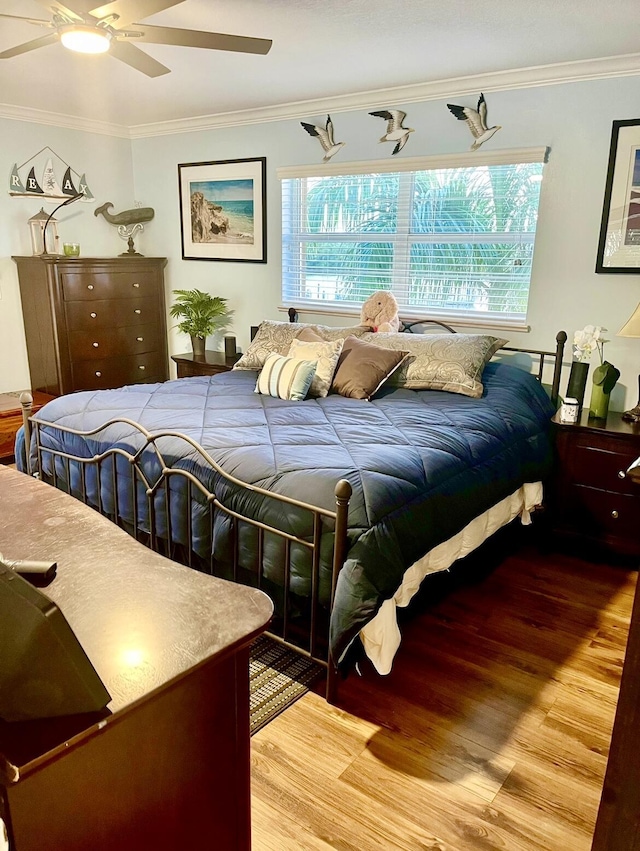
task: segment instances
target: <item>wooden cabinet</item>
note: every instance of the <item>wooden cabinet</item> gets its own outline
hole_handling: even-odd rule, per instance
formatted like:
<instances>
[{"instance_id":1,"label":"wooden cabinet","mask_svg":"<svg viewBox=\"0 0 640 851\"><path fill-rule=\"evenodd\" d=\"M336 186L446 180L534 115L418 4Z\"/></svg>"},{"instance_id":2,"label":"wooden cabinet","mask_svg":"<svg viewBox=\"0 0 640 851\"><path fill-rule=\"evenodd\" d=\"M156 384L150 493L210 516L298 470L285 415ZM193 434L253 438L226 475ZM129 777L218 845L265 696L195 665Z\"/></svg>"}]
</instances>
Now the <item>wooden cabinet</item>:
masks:
<instances>
[{"instance_id":1,"label":"wooden cabinet","mask_svg":"<svg viewBox=\"0 0 640 851\"><path fill-rule=\"evenodd\" d=\"M180 849L215 849L219 851L250 851L249 647L253 639L266 628L274 607L264 592L222 580L172 562L143 546L114 524L61 491L11 469L0 467L0 550L8 556L56 560L58 574L43 591L58 606L112 697L105 711L29 721L0 722L0 817L7 825L11 851L176 851ZM27 629L15 640L27 642ZM3 826L0 821L0 849L3 845Z\"/></svg>"},{"instance_id":2,"label":"wooden cabinet","mask_svg":"<svg viewBox=\"0 0 640 851\"><path fill-rule=\"evenodd\" d=\"M632 481L626 474L628 468L640 455L640 425L623 421L619 413L611 412L606 420L589 419L585 411L578 423L568 424L555 421L556 435L557 463L551 497L553 529L558 533L622 555L640 556L640 485Z\"/></svg>"},{"instance_id":3,"label":"wooden cabinet","mask_svg":"<svg viewBox=\"0 0 640 851\"><path fill-rule=\"evenodd\" d=\"M170 356L177 366L177 377L182 378L194 376L203 376L210 375L231 370L236 361L242 356L239 353L231 357L226 357L224 352L210 351L205 351L205 360L197 360L192 353L188 353Z\"/></svg>"},{"instance_id":4,"label":"wooden cabinet","mask_svg":"<svg viewBox=\"0 0 640 851\"><path fill-rule=\"evenodd\" d=\"M32 389L58 396L78 390L113 388L128 384L168 380L168 362L163 270L167 259L140 257L95 258L39 257L13 257L17 263Z\"/></svg>"}]
</instances>

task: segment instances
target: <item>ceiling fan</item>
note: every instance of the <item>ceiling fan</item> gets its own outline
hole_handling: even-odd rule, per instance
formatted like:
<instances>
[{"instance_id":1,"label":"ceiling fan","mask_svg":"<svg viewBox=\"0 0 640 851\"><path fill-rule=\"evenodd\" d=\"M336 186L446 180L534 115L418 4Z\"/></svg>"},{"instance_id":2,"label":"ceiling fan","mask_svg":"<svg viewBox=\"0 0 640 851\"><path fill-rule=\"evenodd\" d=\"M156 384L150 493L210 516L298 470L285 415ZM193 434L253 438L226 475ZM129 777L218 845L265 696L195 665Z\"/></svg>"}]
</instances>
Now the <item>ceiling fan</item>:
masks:
<instances>
[{"instance_id":1,"label":"ceiling fan","mask_svg":"<svg viewBox=\"0 0 640 851\"><path fill-rule=\"evenodd\" d=\"M21 20L51 29L50 33L0 53L0 59L7 59L58 42L72 50L87 53L99 53L108 52L115 58L151 77L155 77L171 72L168 68L137 47L136 43L161 44L259 54L267 54L272 44L272 40L135 23L136 19L143 19L161 11L177 5L185 0L112 0L99 6L95 5L96 0L70 0L64 3L50 0L36 0L53 15L50 21L0 13L0 17Z\"/></svg>"}]
</instances>

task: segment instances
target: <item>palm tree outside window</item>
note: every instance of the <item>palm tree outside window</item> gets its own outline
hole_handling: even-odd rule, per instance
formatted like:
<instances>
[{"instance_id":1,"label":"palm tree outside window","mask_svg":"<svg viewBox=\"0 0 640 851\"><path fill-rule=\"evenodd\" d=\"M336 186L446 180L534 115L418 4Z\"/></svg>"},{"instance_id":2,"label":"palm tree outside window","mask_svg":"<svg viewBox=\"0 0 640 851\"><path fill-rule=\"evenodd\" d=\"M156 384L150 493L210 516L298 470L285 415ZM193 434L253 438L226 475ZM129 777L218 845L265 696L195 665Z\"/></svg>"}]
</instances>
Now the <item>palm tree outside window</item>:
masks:
<instances>
[{"instance_id":1,"label":"palm tree outside window","mask_svg":"<svg viewBox=\"0 0 640 851\"><path fill-rule=\"evenodd\" d=\"M406 165L397 171L363 171L367 164L355 163L353 173L333 174L337 166L315 166L315 174L288 177L286 173L297 169L281 169L283 201L283 298L286 305L341 311L356 310L369 295L379 289L392 289L404 318L427 316L487 325L495 322L516 327L526 321L545 149L488 156L485 163L472 155L460 155L461 165L450 164L452 157L444 157L445 165L409 169Z\"/></svg>"}]
</instances>

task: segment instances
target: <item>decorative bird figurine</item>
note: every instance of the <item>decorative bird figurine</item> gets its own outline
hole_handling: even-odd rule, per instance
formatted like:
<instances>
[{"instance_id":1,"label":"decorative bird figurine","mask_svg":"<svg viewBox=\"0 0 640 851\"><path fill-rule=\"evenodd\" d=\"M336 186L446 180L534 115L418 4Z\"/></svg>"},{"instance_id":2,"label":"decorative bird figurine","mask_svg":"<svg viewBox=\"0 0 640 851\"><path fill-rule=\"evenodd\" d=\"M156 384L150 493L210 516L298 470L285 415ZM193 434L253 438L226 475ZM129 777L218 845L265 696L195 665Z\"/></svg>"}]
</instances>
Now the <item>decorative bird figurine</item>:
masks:
<instances>
[{"instance_id":1,"label":"decorative bird figurine","mask_svg":"<svg viewBox=\"0 0 640 851\"><path fill-rule=\"evenodd\" d=\"M482 144L493 136L501 127L501 125L495 125L488 128L486 119L487 113L487 105L483 94L481 93L478 101L477 110L467 107L451 104L447 104L448 108L457 119L466 121L474 140L470 150L477 150Z\"/></svg>"},{"instance_id":2,"label":"decorative bird figurine","mask_svg":"<svg viewBox=\"0 0 640 851\"><path fill-rule=\"evenodd\" d=\"M397 143L392 151L392 155L397 154L405 145L411 132L415 132L413 128L407 128L403 126L403 122L406 117L406 113L399 110L381 110L368 113L371 115L382 118L387 121L387 132L380 138L380 142L392 141Z\"/></svg>"},{"instance_id":3,"label":"decorative bird figurine","mask_svg":"<svg viewBox=\"0 0 640 851\"><path fill-rule=\"evenodd\" d=\"M330 115L327 115L326 125L324 128L305 122L299 122L309 135L317 137L325 153L323 158L323 162L327 162L347 143L334 141L334 130Z\"/></svg>"}]
</instances>

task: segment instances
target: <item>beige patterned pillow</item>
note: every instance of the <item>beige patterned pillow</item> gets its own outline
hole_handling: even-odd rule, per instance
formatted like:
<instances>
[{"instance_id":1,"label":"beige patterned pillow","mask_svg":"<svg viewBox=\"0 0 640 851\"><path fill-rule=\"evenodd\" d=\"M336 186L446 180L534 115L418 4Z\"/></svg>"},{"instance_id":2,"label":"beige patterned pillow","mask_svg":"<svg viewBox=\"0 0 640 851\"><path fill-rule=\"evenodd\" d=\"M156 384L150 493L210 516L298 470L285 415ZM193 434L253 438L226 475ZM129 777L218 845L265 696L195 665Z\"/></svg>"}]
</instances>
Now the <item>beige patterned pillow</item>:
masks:
<instances>
[{"instance_id":1,"label":"beige patterned pillow","mask_svg":"<svg viewBox=\"0 0 640 851\"><path fill-rule=\"evenodd\" d=\"M507 344L506 340L487 335L467 334L439 334L377 333L369 332L362 338L384 348L407 351L409 355L399 368L388 380L388 386L402 387L410 389L436 389L478 398L484 393L481 378L485 365L499 348Z\"/></svg>"},{"instance_id":2,"label":"beige patterned pillow","mask_svg":"<svg viewBox=\"0 0 640 851\"><path fill-rule=\"evenodd\" d=\"M265 320L260 325L254 339L233 368L257 370L261 369L268 355L272 353L287 355L292 341L303 329L308 328L313 330L324 340L333 341L344 338L350 335L359 337L370 330L367 326L358 326L346 328L335 328L316 324L283 322Z\"/></svg>"},{"instance_id":3,"label":"beige patterned pillow","mask_svg":"<svg viewBox=\"0 0 640 851\"><path fill-rule=\"evenodd\" d=\"M310 361L317 361L316 371L308 393L309 397L326 397L329 392L337 363L343 347L344 339L334 341L306 342L299 339L293 339L288 353L289 357Z\"/></svg>"}]
</instances>

